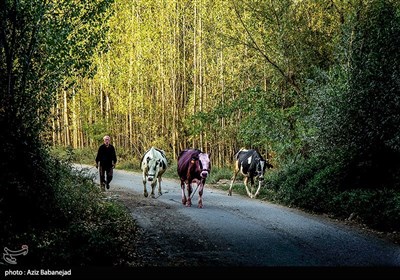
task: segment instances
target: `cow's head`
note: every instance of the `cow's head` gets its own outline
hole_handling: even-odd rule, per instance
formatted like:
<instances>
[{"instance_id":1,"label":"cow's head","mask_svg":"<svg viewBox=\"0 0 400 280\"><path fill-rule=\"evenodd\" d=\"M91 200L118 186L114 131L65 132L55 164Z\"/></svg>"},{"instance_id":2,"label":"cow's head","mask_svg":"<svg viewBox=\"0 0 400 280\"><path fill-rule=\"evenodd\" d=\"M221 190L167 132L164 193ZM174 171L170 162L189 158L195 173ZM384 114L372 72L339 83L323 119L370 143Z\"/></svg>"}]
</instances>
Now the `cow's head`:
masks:
<instances>
[{"instance_id":1,"label":"cow's head","mask_svg":"<svg viewBox=\"0 0 400 280\"><path fill-rule=\"evenodd\" d=\"M257 160L256 158L256 176L260 182L264 180L264 175L266 167L266 161L262 159L258 158Z\"/></svg>"},{"instance_id":2,"label":"cow's head","mask_svg":"<svg viewBox=\"0 0 400 280\"><path fill-rule=\"evenodd\" d=\"M200 176L203 178L207 178L211 170L211 168L210 155L206 153L200 153L199 156L200 170Z\"/></svg>"},{"instance_id":3,"label":"cow's head","mask_svg":"<svg viewBox=\"0 0 400 280\"><path fill-rule=\"evenodd\" d=\"M264 179L265 170L268 168L269 169L274 167L268 162L268 161L261 158L259 158L258 160L257 158L256 171L256 175L260 181L263 181Z\"/></svg>"},{"instance_id":4,"label":"cow's head","mask_svg":"<svg viewBox=\"0 0 400 280\"><path fill-rule=\"evenodd\" d=\"M148 181L152 181L156 178L157 178L160 168L160 167L162 163L160 159L157 159L153 157L148 157L147 160L147 164L148 172L147 177L148 175Z\"/></svg>"}]
</instances>

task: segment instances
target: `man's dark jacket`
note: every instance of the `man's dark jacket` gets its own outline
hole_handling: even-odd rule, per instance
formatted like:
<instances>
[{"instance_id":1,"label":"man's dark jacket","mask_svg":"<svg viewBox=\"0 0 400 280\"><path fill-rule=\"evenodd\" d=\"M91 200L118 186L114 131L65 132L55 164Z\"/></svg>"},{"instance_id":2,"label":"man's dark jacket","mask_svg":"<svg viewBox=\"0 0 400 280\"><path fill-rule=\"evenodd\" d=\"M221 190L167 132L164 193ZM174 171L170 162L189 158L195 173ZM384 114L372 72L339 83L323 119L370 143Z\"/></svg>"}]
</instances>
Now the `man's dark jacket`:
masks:
<instances>
[{"instance_id":1,"label":"man's dark jacket","mask_svg":"<svg viewBox=\"0 0 400 280\"><path fill-rule=\"evenodd\" d=\"M109 144L108 147L104 144L103 144L99 147L98 152L96 158L96 163L100 162L100 165L105 168L109 168L112 167L113 162L115 165L117 161L115 149L113 145Z\"/></svg>"}]
</instances>

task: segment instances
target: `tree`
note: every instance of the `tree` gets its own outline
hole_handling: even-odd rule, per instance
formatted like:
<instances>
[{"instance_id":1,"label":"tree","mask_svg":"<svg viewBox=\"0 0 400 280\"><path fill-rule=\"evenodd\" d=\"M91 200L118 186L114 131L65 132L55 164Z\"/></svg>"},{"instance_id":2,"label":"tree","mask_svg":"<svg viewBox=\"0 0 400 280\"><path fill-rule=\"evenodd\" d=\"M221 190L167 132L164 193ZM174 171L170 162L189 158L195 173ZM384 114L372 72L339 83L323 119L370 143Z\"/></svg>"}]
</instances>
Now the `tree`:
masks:
<instances>
[{"instance_id":1,"label":"tree","mask_svg":"<svg viewBox=\"0 0 400 280\"><path fill-rule=\"evenodd\" d=\"M10 232L18 232L35 226L48 225L55 211L54 187L57 183L56 163L49 156L42 136L49 121L50 108L53 104L56 91L59 87L67 87L73 83L74 77L86 74L90 69L92 54L103 40L104 30L101 23L107 19L110 0L85 1L71 0L42 0L22 1L0 0L0 97L2 101L0 111L0 124L2 131L0 138L2 144L0 151L2 176L7 179L0 181L0 214L3 228L0 237L5 238L14 238L6 234Z\"/></svg>"},{"instance_id":2,"label":"tree","mask_svg":"<svg viewBox=\"0 0 400 280\"><path fill-rule=\"evenodd\" d=\"M339 67L332 68L330 78L318 101L320 105L316 115L316 126L319 130L320 149L343 164L346 169L348 187L366 187L399 186L400 170L400 73L400 8L396 1L373 0L375 1L360 1L358 5L354 6L353 12L344 26L343 39L341 45L342 50L341 63Z\"/></svg>"}]
</instances>

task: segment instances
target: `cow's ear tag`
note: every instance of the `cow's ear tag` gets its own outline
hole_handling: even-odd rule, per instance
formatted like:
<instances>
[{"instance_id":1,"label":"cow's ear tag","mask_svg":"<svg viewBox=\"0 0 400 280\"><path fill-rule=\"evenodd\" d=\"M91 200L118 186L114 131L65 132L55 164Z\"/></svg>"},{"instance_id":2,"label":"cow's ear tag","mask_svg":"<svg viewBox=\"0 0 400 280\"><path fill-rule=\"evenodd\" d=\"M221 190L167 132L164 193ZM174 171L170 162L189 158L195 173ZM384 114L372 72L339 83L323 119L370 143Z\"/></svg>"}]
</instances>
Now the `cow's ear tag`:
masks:
<instances>
[{"instance_id":1,"label":"cow's ear tag","mask_svg":"<svg viewBox=\"0 0 400 280\"><path fill-rule=\"evenodd\" d=\"M195 163L195 162L192 158L191 163Z\"/></svg>"}]
</instances>

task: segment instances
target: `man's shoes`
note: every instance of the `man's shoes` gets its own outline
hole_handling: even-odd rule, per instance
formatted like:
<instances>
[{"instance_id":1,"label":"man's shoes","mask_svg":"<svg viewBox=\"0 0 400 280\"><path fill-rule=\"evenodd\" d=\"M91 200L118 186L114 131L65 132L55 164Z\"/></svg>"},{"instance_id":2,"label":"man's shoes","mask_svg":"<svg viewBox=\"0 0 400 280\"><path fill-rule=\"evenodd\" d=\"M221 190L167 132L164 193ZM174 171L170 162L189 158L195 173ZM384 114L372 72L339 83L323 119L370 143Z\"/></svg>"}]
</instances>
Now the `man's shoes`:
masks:
<instances>
[{"instance_id":1,"label":"man's shoes","mask_svg":"<svg viewBox=\"0 0 400 280\"><path fill-rule=\"evenodd\" d=\"M107 183L106 186L107 189L111 188L110 187L109 183Z\"/></svg>"}]
</instances>

